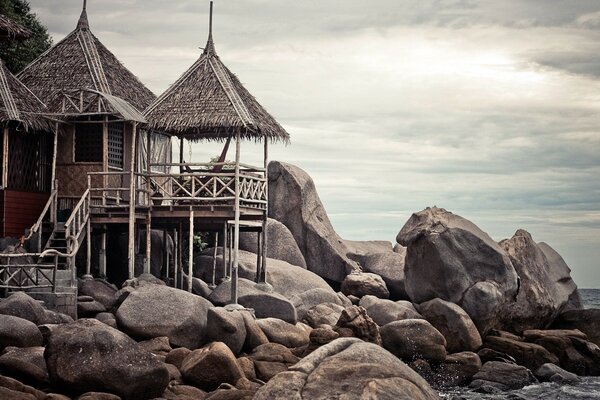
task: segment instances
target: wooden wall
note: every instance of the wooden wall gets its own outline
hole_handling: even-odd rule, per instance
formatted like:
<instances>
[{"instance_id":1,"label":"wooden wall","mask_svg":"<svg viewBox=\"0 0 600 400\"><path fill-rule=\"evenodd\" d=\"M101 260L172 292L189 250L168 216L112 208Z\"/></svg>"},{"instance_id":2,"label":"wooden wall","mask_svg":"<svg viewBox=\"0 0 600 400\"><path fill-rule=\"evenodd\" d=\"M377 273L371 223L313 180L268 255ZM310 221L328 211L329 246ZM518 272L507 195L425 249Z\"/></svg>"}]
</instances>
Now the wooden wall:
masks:
<instances>
[{"instance_id":1,"label":"wooden wall","mask_svg":"<svg viewBox=\"0 0 600 400\"><path fill-rule=\"evenodd\" d=\"M49 197L48 193L27 192L15 191L6 189L0 191L0 237L10 236L18 238L24 234L25 229L29 228L36 222L46 203Z\"/></svg>"}]
</instances>

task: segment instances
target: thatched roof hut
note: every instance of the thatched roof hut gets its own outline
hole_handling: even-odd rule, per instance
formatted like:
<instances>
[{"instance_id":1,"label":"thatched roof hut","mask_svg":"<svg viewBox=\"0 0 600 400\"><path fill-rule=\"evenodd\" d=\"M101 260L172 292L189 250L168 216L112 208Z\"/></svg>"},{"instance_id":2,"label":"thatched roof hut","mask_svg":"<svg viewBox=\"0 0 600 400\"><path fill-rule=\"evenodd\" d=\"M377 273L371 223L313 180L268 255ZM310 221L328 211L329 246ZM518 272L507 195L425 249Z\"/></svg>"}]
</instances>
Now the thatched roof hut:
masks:
<instances>
[{"instance_id":1,"label":"thatched roof hut","mask_svg":"<svg viewBox=\"0 0 600 400\"><path fill-rule=\"evenodd\" d=\"M92 90L107 95L117 97L126 101L139 110L143 110L157 98L137 77L121 64L114 54L107 49L90 30L87 15L85 2L83 9L75 30L70 33L66 37L27 66L23 71L18 74L18 78L26 85L46 104L52 113L64 113L65 95L83 90Z\"/></svg>"},{"instance_id":2,"label":"thatched roof hut","mask_svg":"<svg viewBox=\"0 0 600 400\"><path fill-rule=\"evenodd\" d=\"M212 35L212 1L211 4L211 20L207 44L200 58L144 112L151 129L170 133L189 140L221 140L239 134L241 138L258 140L263 138L275 141L289 141L289 135L282 127L258 102L246 89L239 80L222 62L216 53Z\"/></svg>"},{"instance_id":3,"label":"thatched roof hut","mask_svg":"<svg viewBox=\"0 0 600 400\"><path fill-rule=\"evenodd\" d=\"M0 14L0 40L4 41L7 40L23 40L28 38L31 36L31 32L27 29L4 15Z\"/></svg>"},{"instance_id":4,"label":"thatched roof hut","mask_svg":"<svg viewBox=\"0 0 600 400\"><path fill-rule=\"evenodd\" d=\"M49 120L43 117L42 113L46 112L46 106L24 85L8 70L4 63L0 59L0 122L3 126L12 125L30 130L52 131L54 124Z\"/></svg>"}]
</instances>

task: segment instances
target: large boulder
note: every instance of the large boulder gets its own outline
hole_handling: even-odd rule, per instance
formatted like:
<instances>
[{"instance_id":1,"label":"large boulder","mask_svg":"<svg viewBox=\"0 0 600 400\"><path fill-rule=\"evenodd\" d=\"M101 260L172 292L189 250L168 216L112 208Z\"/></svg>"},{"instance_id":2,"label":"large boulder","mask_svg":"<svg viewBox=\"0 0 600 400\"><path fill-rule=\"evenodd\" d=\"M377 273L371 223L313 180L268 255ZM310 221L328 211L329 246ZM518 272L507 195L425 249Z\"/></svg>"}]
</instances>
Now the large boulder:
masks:
<instances>
[{"instance_id":1,"label":"large boulder","mask_svg":"<svg viewBox=\"0 0 600 400\"><path fill-rule=\"evenodd\" d=\"M389 296L389 291L383 279L378 275L372 273L354 272L355 273L348 274L341 284L341 292L348 296L352 295L358 298L360 298L366 295L372 295L379 298L387 299Z\"/></svg>"},{"instance_id":2,"label":"large boulder","mask_svg":"<svg viewBox=\"0 0 600 400\"><path fill-rule=\"evenodd\" d=\"M24 383L37 387L46 388L49 384L49 379L44 356L44 347L35 347L21 348L11 347L6 349L4 353L0 356L0 374L12 377Z\"/></svg>"},{"instance_id":3,"label":"large boulder","mask_svg":"<svg viewBox=\"0 0 600 400\"><path fill-rule=\"evenodd\" d=\"M501 241L500 244L509 256L520 278L520 288L516 302L509 305L503 326L511 331L520 332L529 329L545 328L551 323L565 306L577 288L570 276L570 270L559 255L549 245L540 246L534 241L529 233L523 230L518 230L512 238ZM550 255L551 259L547 258L546 254Z\"/></svg>"},{"instance_id":4,"label":"large boulder","mask_svg":"<svg viewBox=\"0 0 600 400\"><path fill-rule=\"evenodd\" d=\"M41 346L43 342L42 334L35 324L25 319L10 315L0 315L0 351L9 346L22 347L30 347Z\"/></svg>"},{"instance_id":5,"label":"large boulder","mask_svg":"<svg viewBox=\"0 0 600 400\"><path fill-rule=\"evenodd\" d=\"M260 327L269 340L271 342L278 343L290 348L300 347L309 343L309 332L300 327L275 318L266 318L264 319L258 319L257 322Z\"/></svg>"},{"instance_id":6,"label":"large boulder","mask_svg":"<svg viewBox=\"0 0 600 400\"><path fill-rule=\"evenodd\" d=\"M306 314L304 321L309 325L314 328L318 327L320 325L328 325L332 326L336 324L340 317L344 309L344 307L336 303L324 303L316 306L310 309Z\"/></svg>"},{"instance_id":7,"label":"large boulder","mask_svg":"<svg viewBox=\"0 0 600 400\"><path fill-rule=\"evenodd\" d=\"M570 274L571 270L559 253L554 250L551 246L544 242L537 243L539 249L543 252L550 267L548 273L551 279L555 284L554 289L562 296L568 295L567 304L563 307L563 311L575 309L584 309L579 291L577 290L577 286Z\"/></svg>"},{"instance_id":8,"label":"large boulder","mask_svg":"<svg viewBox=\"0 0 600 400\"><path fill-rule=\"evenodd\" d=\"M600 346L600 309L585 309L583 310L572 310L561 313L553 323L551 328L562 329L578 329L588 336L588 340Z\"/></svg>"},{"instance_id":9,"label":"large boulder","mask_svg":"<svg viewBox=\"0 0 600 400\"><path fill-rule=\"evenodd\" d=\"M535 370L545 363L550 363L559 364L559 358L540 345L533 343L519 341L503 337L491 336L487 336L484 342L485 347L508 355L514 358L518 364L526 367L532 370Z\"/></svg>"},{"instance_id":10,"label":"large boulder","mask_svg":"<svg viewBox=\"0 0 600 400\"><path fill-rule=\"evenodd\" d=\"M347 254L351 259L364 266L366 257L372 254L379 254L393 251L392 243L388 241L364 241L342 240L347 250Z\"/></svg>"},{"instance_id":11,"label":"large boulder","mask_svg":"<svg viewBox=\"0 0 600 400\"><path fill-rule=\"evenodd\" d=\"M36 325L45 324L45 309L39 302L28 295L24 292L16 292L0 302L0 314L5 315L11 315L30 321Z\"/></svg>"},{"instance_id":12,"label":"large boulder","mask_svg":"<svg viewBox=\"0 0 600 400\"><path fill-rule=\"evenodd\" d=\"M149 339L162 336L168 336L172 346L195 349L201 346L206 325L208 309L213 306L210 302L203 298L181 290L161 285L148 284L140 286L131 292L119 307L116 313L117 322L120 329L136 339Z\"/></svg>"},{"instance_id":13,"label":"large boulder","mask_svg":"<svg viewBox=\"0 0 600 400\"><path fill-rule=\"evenodd\" d=\"M305 259L308 269L327 279L337 282L342 282L347 274L359 269L358 264L347 256L348 248L334 230L318 195L313 181L308 174L299 168L292 165L272 160L268 167L269 183L269 216L281 222L289 229Z\"/></svg>"},{"instance_id":14,"label":"large boulder","mask_svg":"<svg viewBox=\"0 0 600 400\"><path fill-rule=\"evenodd\" d=\"M363 297L358 304L365 308L368 314L379 326L383 326L391 322L407 319L423 319L423 317L414 307L410 302L401 300L396 302L389 300L376 298L378 297L368 295Z\"/></svg>"},{"instance_id":15,"label":"large boulder","mask_svg":"<svg viewBox=\"0 0 600 400\"><path fill-rule=\"evenodd\" d=\"M247 279L238 278L238 303L244 307L253 309L257 318L266 318L271 317L278 318L291 323L296 323L297 319L296 311L293 305L287 298L263 285L257 284ZM231 281L227 280L218 285L210 295L209 299L215 306L225 306L231 302Z\"/></svg>"},{"instance_id":16,"label":"large boulder","mask_svg":"<svg viewBox=\"0 0 600 400\"><path fill-rule=\"evenodd\" d=\"M222 307L213 307L208 309L207 318L207 323L205 335L205 342L210 342L217 341L222 342L228 346L234 354L240 354L246 340L246 327L242 313L238 310L228 310Z\"/></svg>"},{"instance_id":17,"label":"large boulder","mask_svg":"<svg viewBox=\"0 0 600 400\"><path fill-rule=\"evenodd\" d=\"M448 352L455 353L466 351L476 351L482 346L482 339L477 329L468 314L457 305L437 298L419 305L419 310L426 320L432 324L446 339Z\"/></svg>"},{"instance_id":18,"label":"large boulder","mask_svg":"<svg viewBox=\"0 0 600 400\"><path fill-rule=\"evenodd\" d=\"M409 319L392 322L386 325L381 328L381 335L383 347L395 355L403 360L408 361L416 359L424 359L434 361L443 361L446 357L446 341L443 335L428 322L421 319Z\"/></svg>"},{"instance_id":19,"label":"large boulder","mask_svg":"<svg viewBox=\"0 0 600 400\"><path fill-rule=\"evenodd\" d=\"M352 305L345 308L342 312L339 319L333 329L342 337L355 337L365 341L381 345L381 339L379 327L367 313L363 307Z\"/></svg>"},{"instance_id":20,"label":"large boulder","mask_svg":"<svg viewBox=\"0 0 600 400\"><path fill-rule=\"evenodd\" d=\"M165 365L148 352L141 349L136 342L123 333L94 319L82 319L73 323L60 325L52 331L44 354L52 384L74 395L94 391L113 393L125 399L149 399L161 396L169 382L169 374Z\"/></svg>"},{"instance_id":21,"label":"large boulder","mask_svg":"<svg viewBox=\"0 0 600 400\"><path fill-rule=\"evenodd\" d=\"M257 377L261 380L266 382L279 373L287 370L291 365L296 364L300 359L292 353L290 349L278 343L267 343L256 348L250 353L249 358L253 361L255 368Z\"/></svg>"},{"instance_id":22,"label":"large boulder","mask_svg":"<svg viewBox=\"0 0 600 400\"><path fill-rule=\"evenodd\" d=\"M474 375L481 370L482 364L479 356L475 353L466 351L452 354L449 354L444 361L435 368L435 374L433 378L437 386L446 387L465 385L469 383Z\"/></svg>"},{"instance_id":23,"label":"large boulder","mask_svg":"<svg viewBox=\"0 0 600 400\"><path fill-rule=\"evenodd\" d=\"M306 268L306 262L292 234L286 226L280 222L268 217L267 224L267 249L266 256L269 258L285 261L292 265ZM241 232L239 249L254 253L257 253L257 233Z\"/></svg>"},{"instance_id":24,"label":"large boulder","mask_svg":"<svg viewBox=\"0 0 600 400\"><path fill-rule=\"evenodd\" d=\"M236 361L235 355L231 351L228 346L220 342L215 342L203 348L195 350L188 355L183 361L181 368L182 375L186 381L206 391L214 391L221 383L227 383L234 385L244 377L244 373Z\"/></svg>"},{"instance_id":25,"label":"large boulder","mask_svg":"<svg viewBox=\"0 0 600 400\"><path fill-rule=\"evenodd\" d=\"M390 294L390 298L394 300L409 299L408 295L405 288L405 277L404 268L405 264L406 248L399 246L404 251L400 253L391 251L383 253L375 253L366 255L362 264L363 271L379 275L385 283Z\"/></svg>"},{"instance_id":26,"label":"large boulder","mask_svg":"<svg viewBox=\"0 0 600 400\"><path fill-rule=\"evenodd\" d=\"M254 398L256 400L298 399L296 400L311 399L343 398L348 400L357 399L379 399L430 400L439 399L438 395L420 376L401 361L379 346L353 338L341 338L321 347L284 372L277 375L259 389Z\"/></svg>"},{"instance_id":27,"label":"large boulder","mask_svg":"<svg viewBox=\"0 0 600 400\"><path fill-rule=\"evenodd\" d=\"M471 222L442 208L432 207L412 215L397 236L397 242L407 247L405 266L405 284L407 293L413 302L421 303L435 298L439 298L457 304L467 312L482 335L502 322L504 316L503 312L507 305L514 301L518 291L518 277L509 257L501 247L484 232Z\"/></svg>"},{"instance_id":28,"label":"large boulder","mask_svg":"<svg viewBox=\"0 0 600 400\"><path fill-rule=\"evenodd\" d=\"M82 278L84 279L78 279L78 294L92 297L95 300L103 305L108 311L116 304L115 293L117 292L117 288L113 285L102 279Z\"/></svg>"},{"instance_id":29,"label":"large boulder","mask_svg":"<svg viewBox=\"0 0 600 400\"><path fill-rule=\"evenodd\" d=\"M318 288L311 289L291 297L290 300L295 307L297 312L298 319L301 320L305 319L308 311L315 306L325 303L333 303L343 305L340 297L334 291L329 288L327 289L318 287Z\"/></svg>"}]
</instances>

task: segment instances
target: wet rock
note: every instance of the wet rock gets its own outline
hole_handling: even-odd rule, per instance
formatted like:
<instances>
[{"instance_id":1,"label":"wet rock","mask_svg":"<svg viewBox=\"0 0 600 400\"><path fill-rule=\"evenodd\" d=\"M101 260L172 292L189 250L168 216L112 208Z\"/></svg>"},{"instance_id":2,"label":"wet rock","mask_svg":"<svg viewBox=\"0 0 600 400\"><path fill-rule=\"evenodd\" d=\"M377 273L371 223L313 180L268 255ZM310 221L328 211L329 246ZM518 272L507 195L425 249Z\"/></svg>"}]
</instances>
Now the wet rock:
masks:
<instances>
[{"instance_id":1,"label":"wet rock","mask_svg":"<svg viewBox=\"0 0 600 400\"><path fill-rule=\"evenodd\" d=\"M189 382L199 388L210 392L218 388L221 383L228 383L234 385L245 375L237 363L236 358L227 345L220 342L215 342L203 348L192 351L184 360L181 369L182 374L186 382Z\"/></svg>"},{"instance_id":2,"label":"wet rock","mask_svg":"<svg viewBox=\"0 0 600 400\"><path fill-rule=\"evenodd\" d=\"M462 386L468 384L472 379L475 374L479 372L482 366L481 360L477 354L472 352L461 352L459 353L449 354L446 358L436 369L436 377L435 379L437 386L447 387L456 386Z\"/></svg>"},{"instance_id":3,"label":"wet rock","mask_svg":"<svg viewBox=\"0 0 600 400\"><path fill-rule=\"evenodd\" d=\"M375 344L364 342L355 338L345 338L336 340L318 349L285 372L278 374L256 392L254 400L291 399L323 399L334 398L355 399L378 398L422 400L431 400L439 398L423 378L391 354Z\"/></svg>"},{"instance_id":4,"label":"wet rock","mask_svg":"<svg viewBox=\"0 0 600 400\"><path fill-rule=\"evenodd\" d=\"M126 399L150 399L161 395L169 382L169 373L163 363L156 360L153 355L141 349L139 345L125 334L94 319L82 319L70 324L58 325L52 332L44 354L52 385L70 391L73 395L90 391L104 391L116 394Z\"/></svg>"},{"instance_id":5,"label":"wet rock","mask_svg":"<svg viewBox=\"0 0 600 400\"><path fill-rule=\"evenodd\" d=\"M481 337L476 327L466 312L456 304L452 303L437 298L421 304L419 310L426 320L432 324L446 339L448 352L455 353L466 351L475 351L481 347L482 343Z\"/></svg>"},{"instance_id":6,"label":"wet rock","mask_svg":"<svg viewBox=\"0 0 600 400\"><path fill-rule=\"evenodd\" d=\"M405 284L407 293L413 301L419 303L438 298L457 304L467 312L483 336L491 329L498 326L505 316L503 312L507 304L511 303L517 294L517 274L508 256L502 248L485 233L468 220L437 207L432 207L412 215L397 237L397 242L407 247L405 263Z\"/></svg>"},{"instance_id":7,"label":"wet rock","mask_svg":"<svg viewBox=\"0 0 600 400\"><path fill-rule=\"evenodd\" d=\"M491 361L484 364L480 371L473 376L473 380L469 386L472 388L479 388L485 385L492 386L504 391L519 389L530 384L539 383L530 370L522 366L500 362Z\"/></svg>"},{"instance_id":8,"label":"wet rock","mask_svg":"<svg viewBox=\"0 0 600 400\"><path fill-rule=\"evenodd\" d=\"M206 326L208 308L212 307L211 303L203 298L181 290L161 285L143 285L131 293L117 310L116 317L119 328L126 333L137 339L149 339L162 336L168 336L172 346L194 349L199 347L203 341L203 336Z\"/></svg>"},{"instance_id":9,"label":"wet rock","mask_svg":"<svg viewBox=\"0 0 600 400\"><path fill-rule=\"evenodd\" d=\"M374 296L367 295L360 300L359 305L365 308L369 316L380 326L382 326L395 321L407 319L423 319L423 316L417 312L417 311L411 303L407 301L399 301L395 302L390 300L379 299Z\"/></svg>"},{"instance_id":10,"label":"wet rock","mask_svg":"<svg viewBox=\"0 0 600 400\"><path fill-rule=\"evenodd\" d=\"M555 382L561 384L572 384L582 381L578 376L574 374L564 370L558 366L554 364L550 363L546 363L539 367L534 373L537 378L541 381L546 382Z\"/></svg>"},{"instance_id":11,"label":"wet rock","mask_svg":"<svg viewBox=\"0 0 600 400\"><path fill-rule=\"evenodd\" d=\"M399 321L391 322L380 329L382 342L384 348L403 360L409 361L419 358L435 361L443 361L446 357L446 341L442 334L427 321L419 319L409 319Z\"/></svg>"},{"instance_id":12,"label":"wet rock","mask_svg":"<svg viewBox=\"0 0 600 400\"><path fill-rule=\"evenodd\" d=\"M257 319L258 324L267 337L270 342L278 343L290 348L300 347L309 343L309 333L297 326L275 318Z\"/></svg>"},{"instance_id":13,"label":"wet rock","mask_svg":"<svg viewBox=\"0 0 600 400\"><path fill-rule=\"evenodd\" d=\"M35 324L25 319L10 315L0 315L0 350L1 350L8 346L23 347L32 347L41 346L43 342L41 333Z\"/></svg>"},{"instance_id":14,"label":"wet rock","mask_svg":"<svg viewBox=\"0 0 600 400\"><path fill-rule=\"evenodd\" d=\"M338 282L342 282L347 274L360 268L358 264L347 257L348 249L334 230L316 191L314 183L308 174L297 167L281 162L273 161L268 165L269 187L269 217L273 218L284 224L291 232L306 262L308 269L327 279Z\"/></svg>"}]
</instances>

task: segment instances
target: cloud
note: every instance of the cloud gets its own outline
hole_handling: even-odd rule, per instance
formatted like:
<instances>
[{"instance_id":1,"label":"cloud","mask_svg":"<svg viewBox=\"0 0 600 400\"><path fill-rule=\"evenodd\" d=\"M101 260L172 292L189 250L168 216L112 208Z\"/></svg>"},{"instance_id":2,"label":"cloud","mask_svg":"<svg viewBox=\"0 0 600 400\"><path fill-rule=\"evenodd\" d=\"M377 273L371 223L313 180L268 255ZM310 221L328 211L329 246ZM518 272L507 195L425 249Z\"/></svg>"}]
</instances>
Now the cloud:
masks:
<instances>
[{"instance_id":1,"label":"cloud","mask_svg":"<svg viewBox=\"0 0 600 400\"><path fill-rule=\"evenodd\" d=\"M442 206L472 220L498 240L511 236L518 227L528 229L537 241L545 241L557 248L571 266L576 279L600 288L600 276L596 271L600 250L600 95L600 6L596 0L563 1L497 0L380 0L371 2L348 0L216 0L214 32L218 52L225 63L292 135L292 146L272 146L271 157L300 165L312 176L337 231L351 239L393 239L411 213L432 205ZM88 12L93 32L158 95L199 57L206 40L208 2L149 0L90 0ZM74 28L80 9L70 0L31 0L32 7L58 40ZM208 158L221 152L216 144L193 145L193 157ZM243 155L250 162L260 163L261 147L244 143Z\"/></svg>"}]
</instances>

